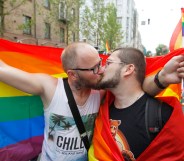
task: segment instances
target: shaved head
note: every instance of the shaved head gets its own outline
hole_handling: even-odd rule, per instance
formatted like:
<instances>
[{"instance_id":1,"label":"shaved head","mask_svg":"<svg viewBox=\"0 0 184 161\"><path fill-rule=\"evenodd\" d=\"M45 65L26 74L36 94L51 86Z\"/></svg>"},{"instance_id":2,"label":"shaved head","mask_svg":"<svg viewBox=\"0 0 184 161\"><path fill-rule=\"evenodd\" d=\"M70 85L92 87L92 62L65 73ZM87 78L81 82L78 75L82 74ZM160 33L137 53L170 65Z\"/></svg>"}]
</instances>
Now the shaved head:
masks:
<instances>
[{"instance_id":1,"label":"shaved head","mask_svg":"<svg viewBox=\"0 0 184 161\"><path fill-rule=\"evenodd\" d=\"M93 56L95 52L98 56L98 54L97 50L92 46L86 43L80 42L77 42L73 43L67 46L62 53L61 57L61 61L64 69L65 71L65 72L70 69L76 68L78 64L82 64L81 63L85 62L86 58L90 59L91 52L92 54L93 52Z\"/></svg>"}]
</instances>

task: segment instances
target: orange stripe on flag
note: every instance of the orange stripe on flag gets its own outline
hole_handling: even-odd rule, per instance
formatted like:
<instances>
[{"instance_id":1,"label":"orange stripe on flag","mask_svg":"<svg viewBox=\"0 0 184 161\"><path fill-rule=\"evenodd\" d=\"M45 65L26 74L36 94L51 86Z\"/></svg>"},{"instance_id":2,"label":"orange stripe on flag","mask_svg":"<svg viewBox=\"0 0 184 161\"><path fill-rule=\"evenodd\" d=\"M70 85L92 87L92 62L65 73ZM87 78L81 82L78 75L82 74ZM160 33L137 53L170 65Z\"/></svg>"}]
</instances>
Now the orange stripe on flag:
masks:
<instances>
[{"instance_id":1,"label":"orange stripe on flag","mask_svg":"<svg viewBox=\"0 0 184 161\"><path fill-rule=\"evenodd\" d=\"M170 51L173 51L174 50L182 47L182 19L180 19L171 37L170 43L169 47L170 45Z\"/></svg>"}]
</instances>

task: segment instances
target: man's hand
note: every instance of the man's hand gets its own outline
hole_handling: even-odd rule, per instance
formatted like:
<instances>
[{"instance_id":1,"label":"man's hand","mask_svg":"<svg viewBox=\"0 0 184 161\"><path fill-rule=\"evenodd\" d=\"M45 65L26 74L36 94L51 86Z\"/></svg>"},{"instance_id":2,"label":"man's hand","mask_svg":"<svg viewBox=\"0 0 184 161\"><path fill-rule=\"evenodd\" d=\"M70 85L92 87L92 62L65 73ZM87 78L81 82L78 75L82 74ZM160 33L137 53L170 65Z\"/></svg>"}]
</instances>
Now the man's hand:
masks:
<instances>
[{"instance_id":1,"label":"man's hand","mask_svg":"<svg viewBox=\"0 0 184 161\"><path fill-rule=\"evenodd\" d=\"M184 55L178 55L180 56L175 56L168 61L160 72L159 71L158 77L159 81L162 85L162 86L166 87L170 84L176 84L181 82L181 78L184 78ZM154 81L155 75L151 75L151 76L146 77L144 81L143 86L144 91L148 93L153 96L157 95L157 94L163 90L156 85ZM150 85L151 83L151 87Z\"/></svg>"},{"instance_id":2,"label":"man's hand","mask_svg":"<svg viewBox=\"0 0 184 161\"><path fill-rule=\"evenodd\" d=\"M168 61L160 72L158 76L160 83L165 87L166 87L170 84L176 84L181 82L181 78L184 77L184 55L177 55L179 56L175 56Z\"/></svg>"}]
</instances>

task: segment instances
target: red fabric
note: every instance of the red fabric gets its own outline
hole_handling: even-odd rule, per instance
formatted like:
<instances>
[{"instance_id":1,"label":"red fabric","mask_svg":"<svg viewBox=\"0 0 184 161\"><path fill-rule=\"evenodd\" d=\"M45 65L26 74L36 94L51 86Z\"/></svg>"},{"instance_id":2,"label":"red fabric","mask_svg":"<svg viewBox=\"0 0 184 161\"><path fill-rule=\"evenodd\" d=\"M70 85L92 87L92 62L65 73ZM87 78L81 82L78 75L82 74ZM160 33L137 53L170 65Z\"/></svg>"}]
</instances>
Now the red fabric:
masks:
<instances>
[{"instance_id":1,"label":"red fabric","mask_svg":"<svg viewBox=\"0 0 184 161\"><path fill-rule=\"evenodd\" d=\"M160 94L158 98L166 102L173 107L173 112L170 118L163 128L159 134L146 149L137 159L137 161L184 161L184 116L182 110L181 104L177 98L180 98L181 90L179 85L174 86L170 84L170 86ZM99 114L95 122L95 127L93 139L94 156L92 157L101 161L125 161L117 145L112 136L110 131L109 114L109 105L112 101L115 98L108 92L105 100L103 104L101 105ZM151 75L163 67L167 61L171 59L174 56L184 53L184 49L182 48L163 56L150 58L146 58L147 64L146 75ZM167 89L169 89L168 93Z\"/></svg>"},{"instance_id":2,"label":"red fabric","mask_svg":"<svg viewBox=\"0 0 184 161\"><path fill-rule=\"evenodd\" d=\"M162 130L158 135L147 148L141 155L137 160L138 161L148 161L146 160L153 161L184 161L184 116L182 112L181 104L180 103L176 98L172 97L163 97L160 99L171 105L174 109L172 114L170 118Z\"/></svg>"},{"instance_id":3,"label":"red fabric","mask_svg":"<svg viewBox=\"0 0 184 161\"><path fill-rule=\"evenodd\" d=\"M183 116L181 105L177 99L173 97L162 97L161 99L169 104L174 108L172 114L170 118L162 130L159 134L152 142L147 148L140 156L137 160L138 161L184 161L184 114ZM110 132L109 117L109 112L108 108L110 103L112 102L113 98L112 94L108 93L104 104L101 106L98 118L102 119L103 125L101 133L102 137L111 150L108 160L117 161L124 161L124 160ZM93 137L94 145L93 143L95 156L99 161L104 160L104 156L100 155L99 154L99 150L100 151L105 154L106 147L101 146L101 141L103 141L99 139L98 135L94 134L94 139ZM97 120L96 125L97 126L98 121L99 120ZM95 128L95 134L96 132L97 128L96 130Z\"/></svg>"},{"instance_id":4,"label":"red fabric","mask_svg":"<svg viewBox=\"0 0 184 161\"><path fill-rule=\"evenodd\" d=\"M110 131L109 116L109 107L114 98L109 92L107 92L105 101L104 102L100 107L99 115L98 116L95 122L95 126L93 138L94 154L95 158L100 161L104 160L105 161L120 161L118 160L124 161L124 159L117 145L112 136Z\"/></svg>"}]
</instances>

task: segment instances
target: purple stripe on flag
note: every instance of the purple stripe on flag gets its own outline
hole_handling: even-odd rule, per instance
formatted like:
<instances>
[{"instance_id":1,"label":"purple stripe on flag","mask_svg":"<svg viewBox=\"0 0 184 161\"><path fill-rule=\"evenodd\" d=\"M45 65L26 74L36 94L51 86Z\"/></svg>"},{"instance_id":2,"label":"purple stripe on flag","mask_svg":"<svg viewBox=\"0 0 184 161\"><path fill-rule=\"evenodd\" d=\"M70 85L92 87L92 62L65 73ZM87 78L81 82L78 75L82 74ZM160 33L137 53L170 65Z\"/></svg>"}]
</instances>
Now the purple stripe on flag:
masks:
<instances>
[{"instance_id":1,"label":"purple stripe on flag","mask_svg":"<svg viewBox=\"0 0 184 161\"><path fill-rule=\"evenodd\" d=\"M14 144L4 147L6 148L0 148L0 161L28 161L39 154L41 152L41 148L43 140L43 136L38 136L31 138L27 140L16 143L18 144Z\"/></svg>"},{"instance_id":2,"label":"purple stripe on flag","mask_svg":"<svg viewBox=\"0 0 184 161\"><path fill-rule=\"evenodd\" d=\"M184 22L182 22L182 37L184 37Z\"/></svg>"}]
</instances>

